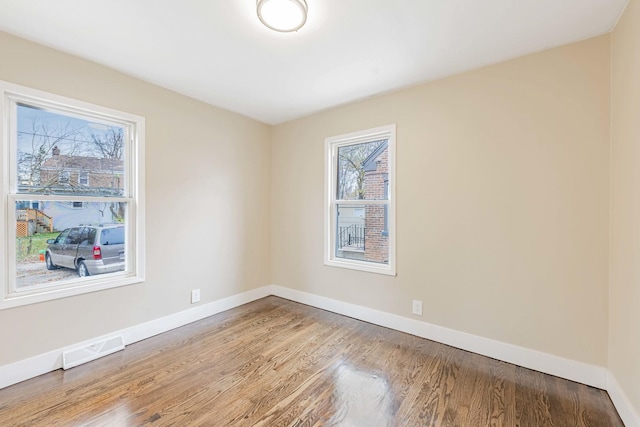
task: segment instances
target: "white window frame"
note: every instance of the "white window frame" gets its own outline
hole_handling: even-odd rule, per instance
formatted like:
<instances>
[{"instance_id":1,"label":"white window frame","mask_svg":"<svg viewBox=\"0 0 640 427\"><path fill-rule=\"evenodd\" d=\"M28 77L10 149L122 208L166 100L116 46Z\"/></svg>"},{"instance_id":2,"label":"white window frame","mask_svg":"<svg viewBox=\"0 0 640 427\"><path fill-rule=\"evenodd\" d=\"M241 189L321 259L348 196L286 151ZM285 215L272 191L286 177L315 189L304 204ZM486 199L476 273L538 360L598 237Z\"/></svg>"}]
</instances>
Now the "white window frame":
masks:
<instances>
[{"instance_id":1,"label":"white window frame","mask_svg":"<svg viewBox=\"0 0 640 427\"><path fill-rule=\"evenodd\" d=\"M396 229L395 224L396 208L396 190L395 186L396 176L396 125L391 125L325 138L325 170L324 237L324 265L396 276ZM389 195L388 200L336 200L338 153L338 148L345 146L375 141L383 139L388 139L388 161ZM388 265L369 261L354 260L336 257L336 237L337 217L336 213L338 205L388 205L388 222L389 256Z\"/></svg>"},{"instance_id":2,"label":"white window frame","mask_svg":"<svg viewBox=\"0 0 640 427\"><path fill-rule=\"evenodd\" d=\"M143 282L145 278L145 242L144 217L145 213L144 180L144 158L145 118L136 115L21 86L0 80L0 163L2 170L0 177L0 192L2 208L0 212L0 303L0 309L4 309ZM108 197L109 202L126 202L126 265L124 271L85 278L78 278L18 289L16 285L16 226L15 201L22 200L83 202L104 201L104 197L32 194L18 193L17 172L17 102L52 109L71 116L75 115L105 123L123 126L127 131L125 142L125 164L127 180L125 184L125 194L121 197Z\"/></svg>"}]
</instances>

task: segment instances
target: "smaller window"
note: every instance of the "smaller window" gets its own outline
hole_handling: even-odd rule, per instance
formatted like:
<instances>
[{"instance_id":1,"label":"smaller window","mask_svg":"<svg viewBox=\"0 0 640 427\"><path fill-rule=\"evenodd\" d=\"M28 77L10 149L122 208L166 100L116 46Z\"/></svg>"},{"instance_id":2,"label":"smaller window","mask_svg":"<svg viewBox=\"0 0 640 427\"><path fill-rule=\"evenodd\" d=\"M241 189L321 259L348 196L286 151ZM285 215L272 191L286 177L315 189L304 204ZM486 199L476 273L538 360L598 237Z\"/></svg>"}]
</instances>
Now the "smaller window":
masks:
<instances>
[{"instance_id":1,"label":"smaller window","mask_svg":"<svg viewBox=\"0 0 640 427\"><path fill-rule=\"evenodd\" d=\"M396 275L395 264L395 230L394 226L395 198L393 189L395 176L395 125L325 139L325 265L392 275Z\"/></svg>"},{"instance_id":2,"label":"smaller window","mask_svg":"<svg viewBox=\"0 0 640 427\"><path fill-rule=\"evenodd\" d=\"M70 172L68 171L60 171L58 175L58 182L61 184L68 184L70 179Z\"/></svg>"},{"instance_id":3,"label":"smaller window","mask_svg":"<svg viewBox=\"0 0 640 427\"><path fill-rule=\"evenodd\" d=\"M81 186L89 186L89 176L88 172L84 171L81 171L78 176L78 184Z\"/></svg>"},{"instance_id":4,"label":"smaller window","mask_svg":"<svg viewBox=\"0 0 640 427\"><path fill-rule=\"evenodd\" d=\"M82 201L74 201L73 203L72 201L73 208L83 208L83 206L84 206Z\"/></svg>"}]
</instances>

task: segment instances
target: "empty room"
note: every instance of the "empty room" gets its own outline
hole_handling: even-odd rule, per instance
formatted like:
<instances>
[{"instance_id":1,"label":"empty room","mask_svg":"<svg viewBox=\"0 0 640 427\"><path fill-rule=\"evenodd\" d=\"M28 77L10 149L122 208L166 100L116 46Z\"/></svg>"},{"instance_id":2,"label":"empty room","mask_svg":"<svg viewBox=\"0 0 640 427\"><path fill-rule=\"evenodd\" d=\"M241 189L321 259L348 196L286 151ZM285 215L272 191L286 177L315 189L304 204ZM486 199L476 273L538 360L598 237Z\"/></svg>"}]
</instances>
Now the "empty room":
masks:
<instances>
[{"instance_id":1,"label":"empty room","mask_svg":"<svg viewBox=\"0 0 640 427\"><path fill-rule=\"evenodd\" d=\"M0 243L0 426L547 426L640 427L640 0L401 0L192 0L86 1L0 0Z\"/></svg>"}]
</instances>

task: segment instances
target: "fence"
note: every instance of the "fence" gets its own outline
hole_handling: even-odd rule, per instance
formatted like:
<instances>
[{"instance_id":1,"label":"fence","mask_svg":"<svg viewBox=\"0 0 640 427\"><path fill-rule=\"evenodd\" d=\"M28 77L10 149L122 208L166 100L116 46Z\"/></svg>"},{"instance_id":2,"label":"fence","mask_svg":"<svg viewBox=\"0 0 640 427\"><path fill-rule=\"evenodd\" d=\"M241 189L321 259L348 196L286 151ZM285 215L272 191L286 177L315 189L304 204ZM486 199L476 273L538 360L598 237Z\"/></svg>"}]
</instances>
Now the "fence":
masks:
<instances>
[{"instance_id":1,"label":"fence","mask_svg":"<svg viewBox=\"0 0 640 427\"><path fill-rule=\"evenodd\" d=\"M354 225L343 227L339 227L338 236L338 249L348 248L353 249L361 250L365 251L365 234L366 230L364 226Z\"/></svg>"}]
</instances>

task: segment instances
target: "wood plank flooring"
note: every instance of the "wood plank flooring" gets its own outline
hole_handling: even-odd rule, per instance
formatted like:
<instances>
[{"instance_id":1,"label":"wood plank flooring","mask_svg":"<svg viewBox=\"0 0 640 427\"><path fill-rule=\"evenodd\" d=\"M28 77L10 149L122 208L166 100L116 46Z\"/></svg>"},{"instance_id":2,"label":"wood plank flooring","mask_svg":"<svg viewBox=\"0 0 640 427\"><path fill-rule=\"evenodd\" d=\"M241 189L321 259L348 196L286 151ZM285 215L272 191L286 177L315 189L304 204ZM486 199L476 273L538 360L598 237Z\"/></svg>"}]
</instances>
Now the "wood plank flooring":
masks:
<instances>
[{"instance_id":1,"label":"wood plank flooring","mask_svg":"<svg viewBox=\"0 0 640 427\"><path fill-rule=\"evenodd\" d=\"M0 426L334 426L355 427L400 426L581 426L623 426L606 392L405 334L275 297L269 297L126 347L123 351L67 371L60 370L0 390Z\"/></svg>"}]
</instances>

